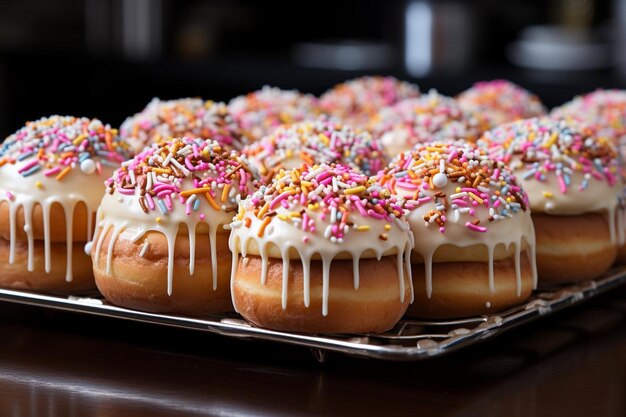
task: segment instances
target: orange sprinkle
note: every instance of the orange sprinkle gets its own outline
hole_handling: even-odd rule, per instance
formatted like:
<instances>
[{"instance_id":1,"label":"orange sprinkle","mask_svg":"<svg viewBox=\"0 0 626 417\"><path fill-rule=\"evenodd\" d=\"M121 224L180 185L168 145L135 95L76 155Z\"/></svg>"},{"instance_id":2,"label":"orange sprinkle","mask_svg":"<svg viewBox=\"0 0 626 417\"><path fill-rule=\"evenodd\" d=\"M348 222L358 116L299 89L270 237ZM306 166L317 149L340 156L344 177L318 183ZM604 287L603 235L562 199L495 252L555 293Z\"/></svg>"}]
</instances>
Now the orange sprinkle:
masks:
<instances>
[{"instance_id":1,"label":"orange sprinkle","mask_svg":"<svg viewBox=\"0 0 626 417\"><path fill-rule=\"evenodd\" d=\"M71 168L70 166L66 166L56 177L56 178L59 182L61 180L70 172Z\"/></svg>"},{"instance_id":2,"label":"orange sprinkle","mask_svg":"<svg viewBox=\"0 0 626 417\"><path fill-rule=\"evenodd\" d=\"M205 196L210 205L216 210L220 210L220 208L215 201L208 191L207 193L206 191Z\"/></svg>"},{"instance_id":3,"label":"orange sprinkle","mask_svg":"<svg viewBox=\"0 0 626 417\"><path fill-rule=\"evenodd\" d=\"M227 199L230 188L230 184L225 184L222 192L221 199L222 202L225 202Z\"/></svg>"},{"instance_id":4,"label":"orange sprinkle","mask_svg":"<svg viewBox=\"0 0 626 417\"><path fill-rule=\"evenodd\" d=\"M246 216L244 223L245 223L245 227L248 227L249 228L251 224L251 218L247 217Z\"/></svg>"},{"instance_id":5,"label":"orange sprinkle","mask_svg":"<svg viewBox=\"0 0 626 417\"><path fill-rule=\"evenodd\" d=\"M0 161L0 167L4 166L8 161L6 158L2 158Z\"/></svg>"},{"instance_id":6,"label":"orange sprinkle","mask_svg":"<svg viewBox=\"0 0 626 417\"><path fill-rule=\"evenodd\" d=\"M258 237L263 237L265 229L270 222L271 221L271 217L265 217L263 220L257 233Z\"/></svg>"},{"instance_id":7,"label":"orange sprinkle","mask_svg":"<svg viewBox=\"0 0 626 417\"><path fill-rule=\"evenodd\" d=\"M208 189L209 188L202 187L200 188L198 188L187 190L180 192L180 196L185 197L187 197L194 194L199 194L207 191Z\"/></svg>"}]
</instances>

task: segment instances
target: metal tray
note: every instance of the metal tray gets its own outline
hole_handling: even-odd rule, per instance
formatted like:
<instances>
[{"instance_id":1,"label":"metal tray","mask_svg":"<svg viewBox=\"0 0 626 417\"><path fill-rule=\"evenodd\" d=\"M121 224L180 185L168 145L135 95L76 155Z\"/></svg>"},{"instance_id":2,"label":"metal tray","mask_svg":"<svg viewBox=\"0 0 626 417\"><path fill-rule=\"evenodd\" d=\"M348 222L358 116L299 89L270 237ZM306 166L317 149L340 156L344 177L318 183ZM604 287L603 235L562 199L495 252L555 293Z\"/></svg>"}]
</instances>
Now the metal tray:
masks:
<instances>
[{"instance_id":1,"label":"metal tray","mask_svg":"<svg viewBox=\"0 0 626 417\"><path fill-rule=\"evenodd\" d=\"M502 332L594 297L626 282L626 267L615 268L598 280L552 289L542 289L536 292L529 301L522 305L496 315L476 317L458 320L434 320L428 321L402 320L390 331L378 334L333 334L313 335L269 330L256 327L235 314L214 315L201 318L149 313L122 308L108 304L101 296L85 297L74 296L64 297L38 294L24 291L0 289L0 301L4 301L75 312L208 332L238 338L254 340L265 340L307 347L311 348L314 358L323 363L328 352L338 352L352 356L399 361L414 361L436 357L493 337Z\"/></svg>"}]
</instances>

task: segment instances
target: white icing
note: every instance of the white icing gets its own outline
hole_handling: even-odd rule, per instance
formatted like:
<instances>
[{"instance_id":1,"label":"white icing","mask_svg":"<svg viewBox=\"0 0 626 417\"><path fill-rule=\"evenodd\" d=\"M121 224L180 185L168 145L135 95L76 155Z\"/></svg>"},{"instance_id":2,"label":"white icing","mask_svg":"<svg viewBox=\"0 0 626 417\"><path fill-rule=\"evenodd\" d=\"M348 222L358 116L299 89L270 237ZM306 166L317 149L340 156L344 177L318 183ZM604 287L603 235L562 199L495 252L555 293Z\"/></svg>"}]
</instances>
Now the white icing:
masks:
<instances>
[{"instance_id":1,"label":"white icing","mask_svg":"<svg viewBox=\"0 0 626 417\"><path fill-rule=\"evenodd\" d=\"M244 220L233 221L229 245L233 255L231 282L231 289L234 285L238 260L240 255L245 259L249 253L260 256L262 261L261 283L265 285L268 259L268 246L275 245L280 251L283 267L281 303L284 310L288 306L288 276L290 259L300 259L303 270L303 303L308 308L310 304L310 264L313 259L321 259L323 275L322 280L322 316L328 315L328 308L330 281L330 267L333 259L346 259L345 252L353 262L354 289L358 291L359 283L359 259L374 256L379 260L384 256L396 256L397 260L399 281L399 299L404 302L405 294L404 270L406 269L411 287L411 303L413 299L413 293L410 262L410 254L414 244L412 235L405 220L395 220L388 231L384 227L386 221L363 216L353 212L349 217L356 226L370 226L368 231L349 230L345 235L342 242L333 243L319 232L313 233L303 232L298 226L298 220L287 222L274 217L271 223L274 227L271 233L266 229L262 237L257 236L262 221L248 210L244 215ZM318 231L325 230L328 225L328 215L324 221L320 217L321 211L310 211L306 213L314 222ZM289 215L292 211L279 205L276 209L278 214ZM378 237L382 233L386 233L389 237L385 241ZM245 219L250 219L250 228L244 225ZM250 249L256 249L254 254ZM305 243L304 236L308 239Z\"/></svg>"},{"instance_id":2,"label":"white icing","mask_svg":"<svg viewBox=\"0 0 626 417\"><path fill-rule=\"evenodd\" d=\"M61 180L56 180L55 176L47 177L43 174L44 169L24 178L17 170L31 159L27 159L14 164L6 164L0 170L0 202L8 203L10 233L9 264L13 264L15 260L17 212L19 208L23 208L25 226L24 230L27 236L28 252L28 271L34 271L34 246L35 242L32 221L34 207L39 204L42 208L44 232L44 266L46 274L50 272L52 263L50 245L51 206L56 203L61 206L65 214L67 254L66 281L72 281L73 220L75 207L82 202L87 208L87 220L88 240L91 239L93 231L92 218L104 192L103 180L113 172L113 168L102 166L102 174L85 175L79 169L73 169ZM9 198L7 192L12 194L14 198Z\"/></svg>"},{"instance_id":3,"label":"white icing","mask_svg":"<svg viewBox=\"0 0 626 417\"><path fill-rule=\"evenodd\" d=\"M165 215L158 210L150 210L146 214L141 208L138 195L122 195L116 189L113 194L105 194L98 212L99 232L95 239L96 244L92 259L97 262L106 235L110 232L111 237L106 254L106 260L105 272L110 275L113 252L117 240L127 240L135 243L148 232L159 232L166 238L168 249L167 294L172 295L175 240L182 224L189 230L190 274L194 275L195 270L196 235L198 224L208 224L212 267L213 290L217 289L217 260L216 243L218 231L222 232L223 226L231 223L234 212L227 213L223 210L215 210L208 204L201 204L198 212L192 210L188 216L185 211L185 205L175 201L170 211ZM182 183L182 189L190 189L194 188L190 179L184 179ZM144 256L148 246L143 246L139 255ZM206 215L203 221L199 215ZM237 187L235 182L232 187Z\"/></svg>"}]
</instances>

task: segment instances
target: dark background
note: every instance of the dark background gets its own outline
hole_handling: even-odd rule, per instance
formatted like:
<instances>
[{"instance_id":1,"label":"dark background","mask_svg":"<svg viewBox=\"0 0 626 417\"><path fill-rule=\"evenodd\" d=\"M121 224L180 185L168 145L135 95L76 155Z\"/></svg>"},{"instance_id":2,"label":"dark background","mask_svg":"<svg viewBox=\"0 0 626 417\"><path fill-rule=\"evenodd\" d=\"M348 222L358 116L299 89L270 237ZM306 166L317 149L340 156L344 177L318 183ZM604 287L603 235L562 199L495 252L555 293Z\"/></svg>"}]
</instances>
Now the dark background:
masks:
<instances>
[{"instance_id":1,"label":"dark background","mask_svg":"<svg viewBox=\"0 0 626 417\"><path fill-rule=\"evenodd\" d=\"M269 84L319 94L334 84L362 74L389 74L418 83L422 89L436 88L446 94L455 94L481 79L508 78L536 92L550 106L558 105L576 94L600 87L624 87L626 68L620 61L625 42L621 32L623 1L559 0L514 1L478 0L345 1L281 2L242 0L189 1L158 0L25 0L0 2L0 134L4 137L21 126L25 121L55 113L95 117L118 126L125 117L140 110L154 96L167 99L193 95L222 101ZM551 53L513 58L516 41L531 39L534 47L556 47L569 53L573 63ZM366 59L358 59L336 47L346 45L370 48L360 51ZM417 71L407 61L410 49L424 55ZM532 35L528 29L538 25L558 31ZM330 56L311 51L310 47L330 47ZM591 48L595 52L588 56L574 48ZM419 16L410 15L412 8L419 10ZM559 68L545 70L546 65Z\"/></svg>"}]
</instances>

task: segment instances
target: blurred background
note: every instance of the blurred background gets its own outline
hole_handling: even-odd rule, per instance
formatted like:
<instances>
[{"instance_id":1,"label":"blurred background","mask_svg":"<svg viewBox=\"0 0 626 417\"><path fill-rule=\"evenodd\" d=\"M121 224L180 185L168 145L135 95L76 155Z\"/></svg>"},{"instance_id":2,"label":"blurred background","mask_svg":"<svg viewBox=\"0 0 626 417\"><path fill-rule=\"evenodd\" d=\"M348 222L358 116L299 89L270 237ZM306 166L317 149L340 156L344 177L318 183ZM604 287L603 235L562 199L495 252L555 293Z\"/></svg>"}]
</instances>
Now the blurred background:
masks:
<instances>
[{"instance_id":1,"label":"blurred background","mask_svg":"<svg viewBox=\"0 0 626 417\"><path fill-rule=\"evenodd\" d=\"M68 114L100 118L113 125L119 125L125 117L142 109L153 96L168 99L197 95L207 99L226 100L268 84L318 94L337 83L364 74L389 74L418 83L422 91L433 87L445 94L454 95L481 79L507 78L537 93L548 106L555 106L578 94L600 87L626 88L626 0L411 0L387 2L368 0L342 2L321 0L311 3L240 0L7 0L0 2L0 136L5 137L28 120L51 114Z\"/></svg>"}]
</instances>

